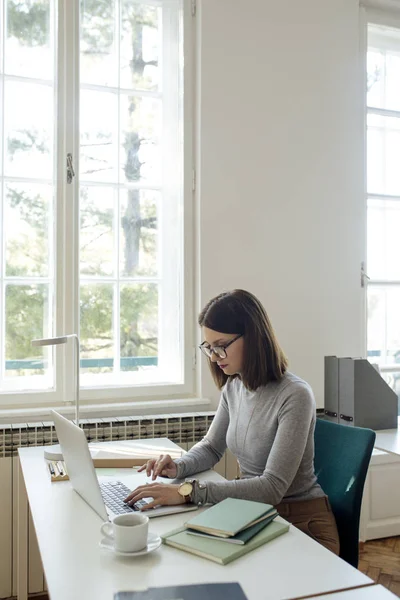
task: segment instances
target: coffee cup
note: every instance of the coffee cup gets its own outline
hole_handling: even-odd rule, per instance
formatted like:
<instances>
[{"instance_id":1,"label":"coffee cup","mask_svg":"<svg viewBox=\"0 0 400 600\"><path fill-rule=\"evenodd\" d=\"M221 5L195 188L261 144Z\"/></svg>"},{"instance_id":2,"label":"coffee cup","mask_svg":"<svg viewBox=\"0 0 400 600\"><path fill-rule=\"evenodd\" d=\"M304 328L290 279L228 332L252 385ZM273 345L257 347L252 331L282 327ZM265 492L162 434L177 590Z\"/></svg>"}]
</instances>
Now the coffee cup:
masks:
<instances>
[{"instance_id":1,"label":"coffee cup","mask_svg":"<svg viewBox=\"0 0 400 600\"><path fill-rule=\"evenodd\" d=\"M149 518L145 515L141 513L133 513L133 512L115 516L110 522L103 523L101 527L101 533L107 538L113 541L114 549L121 552L135 552L144 549L147 544Z\"/></svg>"}]
</instances>

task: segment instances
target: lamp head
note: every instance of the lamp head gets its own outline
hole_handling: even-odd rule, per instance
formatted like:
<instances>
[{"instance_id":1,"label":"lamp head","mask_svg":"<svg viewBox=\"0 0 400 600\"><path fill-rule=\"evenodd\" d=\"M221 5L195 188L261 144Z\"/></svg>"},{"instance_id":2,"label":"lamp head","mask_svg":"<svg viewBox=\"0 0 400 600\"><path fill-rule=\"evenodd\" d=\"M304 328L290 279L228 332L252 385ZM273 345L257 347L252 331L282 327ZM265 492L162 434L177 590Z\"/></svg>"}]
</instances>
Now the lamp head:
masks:
<instances>
[{"instance_id":1,"label":"lamp head","mask_svg":"<svg viewBox=\"0 0 400 600\"><path fill-rule=\"evenodd\" d=\"M32 345L35 346L49 346L54 345L63 344L67 343L69 337L65 336L61 336L59 337L48 338L38 339L32 340Z\"/></svg>"}]
</instances>

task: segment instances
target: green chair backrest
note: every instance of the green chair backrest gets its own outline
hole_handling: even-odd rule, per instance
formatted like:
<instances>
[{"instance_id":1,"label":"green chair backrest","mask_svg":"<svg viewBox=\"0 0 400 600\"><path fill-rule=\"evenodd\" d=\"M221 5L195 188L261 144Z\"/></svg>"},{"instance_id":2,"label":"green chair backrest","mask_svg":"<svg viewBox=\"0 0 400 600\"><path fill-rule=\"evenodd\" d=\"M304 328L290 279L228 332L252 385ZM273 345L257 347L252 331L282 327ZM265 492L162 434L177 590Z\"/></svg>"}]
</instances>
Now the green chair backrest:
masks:
<instances>
[{"instance_id":1,"label":"green chair backrest","mask_svg":"<svg viewBox=\"0 0 400 600\"><path fill-rule=\"evenodd\" d=\"M340 557L353 566L358 568L359 526L363 490L368 468L376 437L375 432L369 429L342 425L317 418L315 430L315 472L319 483L329 499L337 524L340 541Z\"/></svg>"}]
</instances>

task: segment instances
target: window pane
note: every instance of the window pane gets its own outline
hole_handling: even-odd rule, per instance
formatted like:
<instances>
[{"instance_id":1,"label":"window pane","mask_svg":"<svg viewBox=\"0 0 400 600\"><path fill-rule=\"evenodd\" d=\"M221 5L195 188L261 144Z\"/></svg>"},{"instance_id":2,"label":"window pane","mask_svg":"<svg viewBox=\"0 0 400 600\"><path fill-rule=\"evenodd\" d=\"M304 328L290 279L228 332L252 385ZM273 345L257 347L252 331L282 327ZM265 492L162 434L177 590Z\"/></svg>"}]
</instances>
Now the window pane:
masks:
<instances>
[{"instance_id":1,"label":"window pane","mask_svg":"<svg viewBox=\"0 0 400 600\"><path fill-rule=\"evenodd\" d=\"M392 110L400 110L400 34L399 37L399 52L395 54L387 54L386 59L386 96L385 101L386 107Z\"/></svg>"},{"instance_id":2,"label":"window pane","mask_svg":"<svg viewBox=\"0 0 400 600\"><path fill-rule=\"evenodd\" d=\"M161 31L159 27L161 20L161 10L144 4L135 3L130 0L122 0L120 61L120 87L128 89L137 89L154 90L158 88L160 76L159 59L161 44Z\"/></svg>"},{"instance_id":3,"label":"window pane","mask_svg":"<svg viewBox=\"0 0 400 600\"><path fill-rule=\"evenodd\" d=\"M0 277L2 317L0 321L0 392L14 392L54 388L53 352L45 348L34 348L31 343L34 338L52 337L56 330L54 315L54 253L55 111L55 28L57 3L50 0L5 0L1 3L4 22L0 19L1 71L5 73L0 82L1 97L0 101L1 143L0 157L2 165L1 174L0 238L2 242Z\"/></svg>"},{"instance_id":4,"label":"window pane","mask_svg":"<svg viewBox=\"0 0 400 600\"><path fill-rule=\"evenodd\" d=\"M13 81L4 82L5 91L5 174L9 176L51 179L53 172L53 130L54 126L53 107L53 87L37 84Z\"/></svg>"},{"instance_id":5,"label":"window pane","mask_svg":"<svg viewBox=\"0 0 400 600\"><path fill-rule=\"evenodd\" d=\"M369 193L379 193L391 195L400 195L400 171L398 162L398 158L400 154L400 118L385 117L369 114L367 119L368 129L368 139L367 143L368 157L367 169L368 189Z\"/></svg>"},{"instance_id":6,"label":"window pane","mask_svg":"<svg viewBox=\"0 0 400 600\"><path fill-rule=\"evenodd\" d=\"M156 359L158 352L158 287L154 284L135 284L121 286L120 303L120 316L121 320L120 331L120 343L121 361L123 365L122 370L131 371L155 369L157 363ZM141 361L136 357L144 358Z\"/></svg>"},{"instance_id":7,"label":"window pane","mask_svg":"<svg viewBox=\"0 0 400 600\"><path fill-rule=\"evenodd\" d=\"M81 329L86 361L97 359L97 363L83 363L83 386L143 385L164 383L181 384L184 356L181 341L183 337L181 306L182 302L183 224L183 125L182 112L183 46L182 27L183 17L181 0L161 2L103 0L101 9L89 0L82 0L82 65L80 121L81 141L80 181L81 185ZM102 12L105 26L100 30L97 19ZM99 89L88 88L94 82Z\"/></svg>"},{"instance_id":8,"label":"window pane","mask_svg":"<svg viewBox=\"0 0 400 600\"><path fill-rule=\"evenodd\" d=\"M90 373L94 374L111 372L113 370L112 359L114 355L113 328L113 286L110 284L84 284L80 286L80 334L82 375Z\"/></svg>"},{"instance_id":9,"label":"window pane","mask_svg":"<svg viewBox=\"0 0 400 600\"><path fill-rule=\"evenodd\" d=\"M383 193L384 187L384 140L379 129L368 128L367 135L367 188L369 193Z\"/></svg>"},{"instance_id":10,"label":"window pane","mask_svg":"<svg viewBox=\"0 0 400 600\"><path fill-rule=\"evenodd\" d=\"M52 190L51 186L28 184L10 184L6 186L6 196L4 220L5 220L6 276L49 276L49 234L51 222Z\"/></svg>"},{"instance_id":11,"label":"window pane","mask_svg":"<svg viewBox=\"0 0 400 600\"><path fill-rule=\"evenodd\" d=\"M368 42L369 50L367 60L368 77L367 78L367 104L371 107L382 108L392 110L400 110L400 30L384 26L370 25L368 28Z\"/></svg>"},{"instance_id":12,"label":"window pane","mask_svg":"<svg viewBox=\"0 0 400 600\"><path fill-rule=\"evenodd\" d=\"M368 353L369 357L373 357L373 361L379 364L391 364L400 361L400 286L390 286L386 287L380 286L370 285L368 289Z\"/></svg>"},{"instance_id":13,"label":"window pane","mask_svg":"<svg viewBox=\"0 0 400 600\"><path fill-rule=\"evenodd\" d=\"M52 22L50 14L51 10L51 0L7 0L6 5L7 16L6 21L5 50L5 74L10 75L16 75L51 80L53 76L54 53L52 45L53 37L50 27Z\"/></svg>"},{"instance_id":14,"label":"window pane","mask_svg":"<svg viewBox=\"0 0 400 600\"><path fill-rule=\"evenodd\" d=\"M385 280L400 280L400 263L399 259L400 253L400 201L374 200L369 199L368 205L368 274L372 279Z\"/></svg>"},{"instance_id":15,"label":"window pane","mask_svg":"<svg viewBox=\"0 0 400 600\"><path fill-rule=\"evenodd\" d=\"M49 373L52 367L51 363L52 355L46 347L32 347L32 340L37 338L52 337L52 297L47 284L25 285L19 285L7 284L5 290L5 320L6 324L5 357L6 363L5 374L6 378L18 376L29 376Z\"/></svg>"},{"instance_id":16,"label":"window pane","mask_svg":"<svg viewBox=\"0 0 400 600\"><path fill-rule=\"evenodd\" d=\"M120 239L120 273L122 277L143 276L153 276L157 274L157 260L158 220L157 209L160 193L146 190L124 190L120 195L121 226Z\"/></svg>"},{"instance_id":17,"label":"window pane","mask_svg":"<svg viewBox=\"0 0 400 600\"><path fill-rule=\"evenodd\" d=\"M367 56L367 106L374 107L380 107L384 106L384 72L385 56L383 52L373 49L369 49Z\"/></svg>"},{"instance_id":18,"label":"window pane","mask_svg":"<svg viewBox=\"0 0 400 600\"><path fill-rule=\"evenodd\" d=\"M82 275L90 275L105 276L113 274L115 261L114 250L113 222L115 206L115 195L114 189L91 186L81 188L80 201L80 270Z\"/></svg>"},{"instance_id":19,"label":"window pane","mask_svg":"<svg viewBox=\"0 0 400 600\"><path fill-rule=\"evenodd\" d=\"M0 148L0 177L3 178L3 171L4 165L3 165L4 135L4 131L3 129L4 123L3 114L4 116L3 94L4 78L2 73L1 56L1 49L0 51L0 141L1 139ZM0 201L2 201L2 190L0 190ZM1 266L0 271L1 273Z\"/></svg>"},{"instance_id":20,"label":"window pane","mask_svg":"<svg viewBox=\"0 0 400 600\"><path fill-rule=\"evenodd\" d=\"M80 170L81 180L104 182L117 182L117 159L118 155L117 134L118 103L117 96L113 93L85 90L81 90L80 117L81 139L81 155Z\"/></svg>"},{"instance_id":21,"label":"window pane","mask_svg":"<svg viewBox=\"0 0 400 600\"><path fill-rule=\"evenodd\" d=\"M116 87L118 83L118 69L116 39L117 23L115 0L81 0L81 31L80 54L80 75L81 83L86 84L106 85Z\"/></svg>"},{"instance_id":22,"label":"window pane","mask_svg":"<svg viewBox=\"0 0 400 600\"><path fill-rule=\"evenodd\" d=\"M160 139L161 135L161 102L152 98L122 95L120 103L120 117L121 121L120 132L121 143L120 170L120 181L134 182L141 179L150 180L155 183L159 182L161 173Z\"/></svg>"}]
</instances>

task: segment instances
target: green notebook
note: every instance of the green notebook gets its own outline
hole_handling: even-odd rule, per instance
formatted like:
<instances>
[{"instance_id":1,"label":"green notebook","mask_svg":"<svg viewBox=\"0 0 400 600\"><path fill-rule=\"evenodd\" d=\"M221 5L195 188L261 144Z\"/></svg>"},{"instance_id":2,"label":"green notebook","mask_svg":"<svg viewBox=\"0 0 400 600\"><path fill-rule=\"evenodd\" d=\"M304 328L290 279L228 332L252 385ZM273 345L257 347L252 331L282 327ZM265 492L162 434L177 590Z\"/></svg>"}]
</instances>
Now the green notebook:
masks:
<instances>
[{"instance_id":1,"label":"green notebook","mask_svg":"<svg viewBox=\"0 0 400 600\"><path fill-rule=\"evenodd\" d=\"M272 521L278 514L275 510L275 512L265 519L251 526L250 526L233 536L225 538L225 537L216 536L207 533L189 529L186 530L188 534L207 538L217 540L223 542L238 544L245 544L251 539Z\"/></svg>"},{"instance_id":2,"label":"green notebook","mask_svg":"<svg viewBox=\"0 0 400 600\"><path fill-rule=\"evenodd\" d=\"M162 540L164 544L180 549L223 565L227 564L245 554L253 550L288 531L289 524L274 521L270 523L260 532L244 545L228 544L224 541L211 539L188 534L185 528L181 528L170 532L162 536Z\"/></svg>"},{"instance_id":3,"label":"green notebook","mask_svg":"<svg viewBox=\"0 0 400 600\"><path fill-rule=\"evenodd\" d=\"M185 527L214 535L220 537L230 537L235 535L239 532L263 519L268 517L276 511L272 505L253 501L233 498L227 498L197 515L185 523Z\"/></svg>"}]
</instances>

